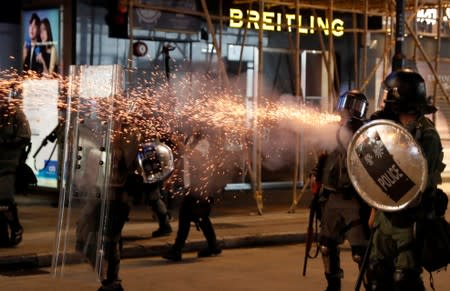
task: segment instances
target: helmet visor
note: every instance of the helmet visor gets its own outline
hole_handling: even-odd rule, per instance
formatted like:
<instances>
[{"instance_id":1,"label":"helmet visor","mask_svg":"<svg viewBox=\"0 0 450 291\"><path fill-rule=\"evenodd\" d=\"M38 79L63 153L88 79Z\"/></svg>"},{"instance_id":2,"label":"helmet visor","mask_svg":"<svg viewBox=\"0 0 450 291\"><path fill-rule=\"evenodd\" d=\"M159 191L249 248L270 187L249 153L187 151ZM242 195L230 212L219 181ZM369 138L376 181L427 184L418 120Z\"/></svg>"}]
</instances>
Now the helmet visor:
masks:
<instances>
[{"instance_id":1,"label":"helmet visor","mask_svg":"<svg viewBox=\"0 0 450 291\"><path fill-rule=\"evenodd\" d=\"M366 100L358 98L350 94L344 94L339 97L336 110L338 112L348 111L351 117L361 119L365 116L367 109L368 104Z\"/></svg>"}]
</instances>

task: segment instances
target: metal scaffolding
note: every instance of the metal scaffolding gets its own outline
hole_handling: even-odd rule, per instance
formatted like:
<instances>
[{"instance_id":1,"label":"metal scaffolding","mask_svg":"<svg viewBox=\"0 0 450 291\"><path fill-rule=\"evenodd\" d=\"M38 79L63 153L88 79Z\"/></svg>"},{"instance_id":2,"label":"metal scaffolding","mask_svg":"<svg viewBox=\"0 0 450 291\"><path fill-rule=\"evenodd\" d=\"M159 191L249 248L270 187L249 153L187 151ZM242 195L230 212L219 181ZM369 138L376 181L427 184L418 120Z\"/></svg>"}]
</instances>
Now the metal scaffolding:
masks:
<instances>
[{"instance_id":1,"label":"metal scaffolding","mask_svg":"<svg viewBox=\"0 0 450 291\"><path fill-rule=\"evenodd\" d=\"M383 77L389 72L389 68L393 61L392 56L398 48L399 36L394 33L400 26L395 27L394 18L400 14L409 15L404 21L405 33L412 37L415 45L414 50L414 60L424 60L435 79L432 95L435 103L440 88L440 95L450 105L450 99L439 77L439 65L441 61L441 39L442 35L439 28L435 38L437 43L436 51L431 55L424 50L414 23L418 10L426 8L435 8L438 12L437 22L440 27L444 14L444 10L450 7L450 0L381 0L377 1L359 0L280 0L276 1L262 0L233 0L232 4L248 7L249 10L257 9L261 15L265 9L277 9L294 11L297 18L300 14L300 9L309 9L315 16L318 10L325 14L329 19L333 19L333 13L348 13L352 14L353 23L351 28L346 28L346 33L353 33L354 43L354 68L349 68L354 71L354 83L363 92L382 65ZM217 53L218 61L221 57L223 22L231 19L220 10L220 15L214 15L209 12L206 0L201 0L201 10L197 11L157 6L149 4L145 4L138 0L129 0L130 9L135 7L196 16L203 18L207 24L208 30L212 35L212 43ZM253 152L249 154L250 160L248 164L253 191L259 214L263 213L263 193L261 163L261 142L257 123L255 120L253 129L255 134ZM336 94L334 87L335 78L339 79L335 55L333 34L329 32L328 43L323 38L323 34L318 33L319 41L328 77L328 92L329 104L335 104ZM291 212L295 209L307 184L303 181L306 179L301 148L304 143L304 137L298 134L296 140L296 150L294 172L292 177L292 199ZM299 67L301 46L300 33L296 33L294 42L288 33L289 42L294 62L294 76L295 92L298 104L305 103L304 96L301 86L301 71ZM374 32L384 34L385 43L382 56L373 66L369 66L367 50L367 35ZM264 50L263 42L264 32L260 29L258 33L258 81L257 91L254 95L255 107L263 100L262 91L263 86ZM378 16L391 20L381 29L369 30L368 18L372 16ZM247 34L247 25L243 25L243 34L241 48L241 58L239 62L239 72L243 62L242 57ZM217 61L222 82L229 82L223 62ZM363 18L363 28L357 26L357 17ZM361 39L363 48L360 55L357 39ZM264 24L261 16L258 21L260 28ZM299 180L303 189L299 192L297 188ZM247 18L244 23L251 21ZM213 22L220 22L218 26ZM133 41L132 34L129 41ZM417 49L421 54L416 54Z\"/></svg>"}]
</instances>

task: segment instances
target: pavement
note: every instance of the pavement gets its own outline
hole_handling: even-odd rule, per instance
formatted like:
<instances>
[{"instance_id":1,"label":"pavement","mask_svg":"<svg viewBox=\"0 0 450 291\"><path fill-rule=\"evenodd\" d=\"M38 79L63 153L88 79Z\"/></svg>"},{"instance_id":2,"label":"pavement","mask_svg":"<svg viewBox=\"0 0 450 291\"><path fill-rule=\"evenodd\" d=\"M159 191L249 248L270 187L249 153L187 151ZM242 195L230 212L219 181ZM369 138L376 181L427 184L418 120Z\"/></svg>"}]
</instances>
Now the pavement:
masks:
<instances>
[{"instance_id":1,"label":"pavement","mask_svg":"<svg viewBox=\"0 0 450 291\"><path fill-rule=\"evenodd\" d=\"M224 249L243 248L305 243L309 211L307 207L311 198L311 194L308 190L304 192L297 206L292 212L292 190L270 190L263 193L263 208L261 214L251 192L247 191L226 192L218 198L211 215L211 219L219 242ZM19 214L24 230L23 240L18 246L11 248L0 248L0 273L13 270L27 270L51 267L53 257L56 252L63 253L63 248L56 245L58 230L68 242L65 251L65 264L80 263L80 258L75 251L75 229L74 225L79 214L75 209L70 210L64 207L64 214L71 213L72 223L67 229L58 228L58 222L61 212L58 206L58 195L57 191L41 192L22 196L16 196L16 200L19 207ZM138 205L132 205L129 221L125 225L123 231L123 248L122 255L123 259L159 256L174 243L178 226L177 211L179 201L175 200L173 208L170 212L173 216L171 223L173 231L170 235L153 239L150 234L159 227L150 207L142 203ZM183 252L194 252L207 245L201 232L191 225L191 230ZM450 179L446 178L441 187L446 193L450 193ZM446 219L450 222L450 211L446 212Z\"/></svg>"},{"instance_id":2,"label":"pavement","mask_svg":"<svg viewBox=\"0 0 450 291\"><path fill-rule=\"evenodd\" d=\"M291 206L291 191L271 191L264 196L263 212L260 214L251 193L247 191L234 193L226 192L218 200L212 211L211 217L219 242L224 249L301 243L305 241L308 216L309 211L306 206L311 194L306 192L294 211L289 211ZM24 228L23 242L14 248L0 248L0 271L5 270L49 267L52 263L52 258L57 249L56 244L58 220L60 209L56 207L58 193L31 194L17 197L20 218ZM175 240L178 223L176 205L171 212L173 216L171 223L173 231L169 236L152 238L151 234L158 226L150 208L144 204L132 205L129 221L124 225L122 259L142 257L160 256ZM201 232L192 226L183 252L196 251L207 244ZM65 263L76 263L76 254L70 237L74 237L74 227L69 227L68 244ZM68 213L67 207L64 212Z\"/></svg>"},{"instance_id":3,"label":"pavement","mask_svg":"<svg viewBox=\"0 0 450 291\"><path fill-rule=\"evenodd\" d=\"M304 192L297 206L292 212L292 190L271 190L263 193L263 212L259 212L251 192L247 191L233 192L226 192L219 197L212 211L211 218L220 244L226 249L279 245L297 244L305 242L309 211L307 207L311 198L311 194L308 190ZM24 235L22 243L12 248L0 248L0 271L19 269L33 269L52 266L52 258L56 251L63 252L61 248L57 248L56 242L58 230L63 234L67 234L67 247L65 251L65 264L80 262L75 250L73 237L75 233L74 223L66 232L63 228L58 229L58 218L61 210L56 206L58 201L58 192L52 191L45 193L36 193L17 197L20 218L24 228ZM149 206L144 203L137 205L132 205L130 219L125 225L123 231L123 243L122 259L159 256L174 243L178 226L177 213L177 202L175 198L171 212L173 216L171 224L173 231L169 236L152 238L151 233L157 229L158 225ZM192 227L183 252L193 252L207 245L201 232ZM65 206L64 213L72 213L73 223L78 216L76 209L69 210ZM446 193L450 193L450 182L446 182L441 185ZM450 221L450 211L447 211L447 220Z\"/></svg>"}]
</instances>

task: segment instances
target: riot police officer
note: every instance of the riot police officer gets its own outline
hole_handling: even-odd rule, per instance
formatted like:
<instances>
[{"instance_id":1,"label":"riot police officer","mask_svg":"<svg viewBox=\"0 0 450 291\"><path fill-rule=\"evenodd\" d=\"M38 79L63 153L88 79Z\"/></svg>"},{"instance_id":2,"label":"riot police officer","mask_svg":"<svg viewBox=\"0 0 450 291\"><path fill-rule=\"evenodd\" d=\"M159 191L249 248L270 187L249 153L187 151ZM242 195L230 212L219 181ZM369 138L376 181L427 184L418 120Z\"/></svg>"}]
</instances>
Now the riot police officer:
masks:
<instances>
[{"instance_id":1,"label":"riot police officer","mask_svg":"<svg viewBox=\"0 0 450 291\"><path fill-rule=\"evenodd\" d=\"M138 162L138 168L141 176L140 177L141 190L147 196L148 202L157 217L159 228L152 233L152 237L158 237L170 235L172 231L170 223L170 218L166 203L162 200L163 183L174 169L174 158L172 149L167 144L156 139L142 144L137 156Z\"/></svg>"},{"instance_id":2,"label":"riot police officer","mask_svg":"<svg viewBox=\"0 0 450 291\"><path fill-rule=\"evenodd\" d=\"M404 209L393 212L378 210L374 211L373 236L371 247L370 259L366 275L370 290L425 290L421 276L422 270L418 258L417 250L414 246L414 223L420 218L423 201L436 190L438 184L442 182L440 173L444 170L442 147L440 137L431 120L425 117L426 114L434 113L437 109L433 106L430 99L426 95L425 81L420 74L409 69L403 69L390 73L383 82L385 95L383 99L385 107L370 119L376 119L380 116L391 116L409 131L423 151L428 167L427 185L424 191Z\"/></svg>"},{"instance_id":3,"label":"riot police officer","mask_svg":"<svg viewBox=\"0 0 450 291\"><path fill-rule=\"evenodd\" d=\"M17 100L10 100L8 94L9 88L0 88L0 117L1 121L0 128L0 246L14 246L18 244L22 241L23 228L19 220L18 209L14 198L15 190L16 170L20 160L25 151L25 147L30 144L31 132L28 121Z\"/></svg>"},{"instance_id":4,"label":"riot police officer","mask_svg":"<svg viewBox=\"0 0 450 291\"><path fill-rule=\"evenodd\" d=\"M197 228L202 231L207 241L207 247L198 252L198 257L209 257L219 255L222 251L218 244L215 231L210 218L210 214L214 203L214 194L222 190L225 185L223 177L218 176L220 167L217 158L221 157L216 153L219 148L220 139L209 138L200 132L196 132L186 140L186 146L183 150L183 167L179 166L178 171L172 175L167 184L182 184L182 194L183 196L179 211L179 219L178 230L175 242L169 250L163 254L163 258L173 261L180 261L182 258L182 250L184 246L190 230L191 222L194 222Z\"/></svg>"},{"instance_id":5,"label":"riot police officer","mask_svg":"<svg viewBox=\"0 0 450 291\"><path fill-rule=\"evenodd\" d=\"M321 218L319 238L320 250L323 261L325 274L328 285L326 291L341 290L341 279L343 275L343 271L340 266L340 253L339 246L346 238L351 246L353 260L360 265L368 242L367 219L369 211L367 205L362 201L350 182L346 166L346 156L347 146L353 133L365 122L368 102L364 94L356 90L351 90L340 96L337 106L337 111L341 116L341 124L336 134L338 146L333 150L325 152L320 155L318 162L311 175L312 187L321 187L321 191L316 195L320 195L319 200L321 207Z\"/></svg>"},{"instance_id":6,"label":"riot police officer","mask_svg":"<svg viewBox=\"0 0 450 291\"><path fill-rule=\"evenodd\" d=\"M129 217L130 207L128 203L128 195L126 186L126 180L130 172L134 169L138 144L131 132L128 128L129 124L123 123L118 128L115 138L111 143L111 170L108 184L103 195L95 198L81 199L84 204L77 222L76 233L76 250L84 255L93 268L97 265L101 266L99 271L100 275L101 285L98 290L101 291L122 291L123 289L119 275L122 245L122 234L123 228ZM79 190L89 197L93 187L99 191L97 184L97 180L92 181L87 177L93 173L90 171L84 171L81 180L86 181ZM95 147L88 150L88 146L85 146L86 155L94 157L95 153L99 153ZM85 168L89 169L96 160L95 158L86 162ZM98 234L102 235L101 247L101 251L99 251ZM101 263L98 262L98 258L101 258Z\"/></svg>"}]
</instances>

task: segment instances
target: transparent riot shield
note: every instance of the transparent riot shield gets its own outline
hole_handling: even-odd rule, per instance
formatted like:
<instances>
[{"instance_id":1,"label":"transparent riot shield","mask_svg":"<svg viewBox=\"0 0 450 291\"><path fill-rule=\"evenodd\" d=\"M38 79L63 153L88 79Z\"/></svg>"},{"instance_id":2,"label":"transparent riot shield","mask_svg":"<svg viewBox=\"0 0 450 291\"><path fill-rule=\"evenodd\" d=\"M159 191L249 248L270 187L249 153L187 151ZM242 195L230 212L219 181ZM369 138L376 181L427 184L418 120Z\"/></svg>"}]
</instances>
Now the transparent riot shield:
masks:
<instances>
[{"instance_id":1,"label":"transparent riot shield","mask_svg":"<svg viewBox=\"0 0 450 291\"><path fill-rule=\"evenodd\" d=\"M370 122L361 127L354 135L348 147L347 156L347 166L350 179L357 192L370 206L388 212L395 212L408 207L426 187L427 175L427 162L421 148L416 142L413 136L401 125L390 120L379 119Z\"/></svg>"},{"instance_id":2,"label":"transparent riot shield","mask_svg":"<svg viewBox=\"0 0 450 291\"><path fill-rule=\"evenodd\" d=\"M52 264L52 275L57 276L65 276L64 265L78 263L90 265L85 272L91 277L100 277L104 268L103 261L105 238L104 233L108 223L111 199L114 199L111 186L114 182L113 163L115 152L112 144L113 134L119 125L114 118L114 97L122 95L124 87L124 73L122 67L115 65L109 66L71 66L68 84L67 109L60 189L58 225L56 231L55 246Z\"/></svg>"}]
</instances>

